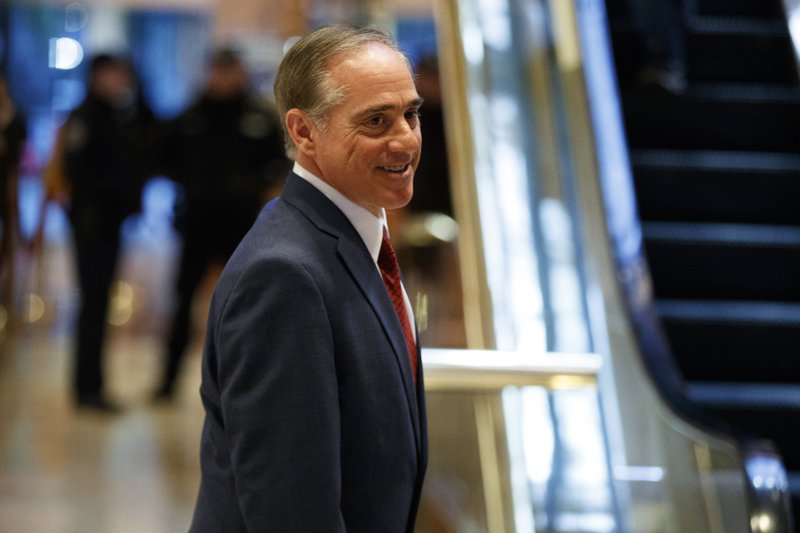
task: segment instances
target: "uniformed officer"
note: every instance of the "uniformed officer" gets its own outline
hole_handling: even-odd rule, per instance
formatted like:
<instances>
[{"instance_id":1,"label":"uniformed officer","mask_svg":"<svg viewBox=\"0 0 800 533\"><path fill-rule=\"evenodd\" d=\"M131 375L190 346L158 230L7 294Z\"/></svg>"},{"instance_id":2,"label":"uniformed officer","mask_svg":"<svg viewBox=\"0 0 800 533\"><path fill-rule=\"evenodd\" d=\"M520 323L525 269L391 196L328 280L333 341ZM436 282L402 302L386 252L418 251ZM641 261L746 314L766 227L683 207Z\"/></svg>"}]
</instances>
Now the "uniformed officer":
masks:
<instances>
[{"instance_id":1,"label":"uniformed officer","mask_svg":"<svg viewBox=\"0 0 800 533\"><path fill-rule=\"evenodd\" d=\"M274 109L249 91L248 72L241 57L232 49L221 49L211 58L206 85L198 99L169 126L163 156L165 173L179 184L182 191L176 206L176 226L184 241L177 277L177 300L171 329L169 333L163 383L157 395L167 399L172 393L182 357L191 334L191 314L193 297L209 266L216 261L225 262L254 221L268 194L285 174L288 166L283 150L281 127Z\"/></svg>"},{"instance_id":2,"label":"uniformed officer","mask_svg":"<svg viewBox=\"0 0 800 533\"><path fill-rule=\"evenodd\" d=\"M78 406L107 411L117 410L103 395L102 351L106 333L106 319L110 290L120 250L120 229L124 219L139 209L142 187L149 170L147 143L155 126L155 118L137 94L135 75L129 63L121 58L103 54L91 61L87 97L71 114L64 126L64 170L70 194L67 210L72 227L81 299L77 328L74 387Z\"/></svg>"}]
</instances>

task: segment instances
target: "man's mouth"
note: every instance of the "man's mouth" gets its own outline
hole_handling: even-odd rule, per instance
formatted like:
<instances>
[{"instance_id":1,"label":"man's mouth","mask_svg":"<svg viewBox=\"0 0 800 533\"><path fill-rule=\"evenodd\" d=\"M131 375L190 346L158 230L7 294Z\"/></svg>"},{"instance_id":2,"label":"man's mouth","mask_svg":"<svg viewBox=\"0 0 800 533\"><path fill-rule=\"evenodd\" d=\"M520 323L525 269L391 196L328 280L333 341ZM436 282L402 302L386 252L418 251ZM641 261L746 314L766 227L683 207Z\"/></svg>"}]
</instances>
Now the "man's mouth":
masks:
<instances>
[{"instance_id":1,"label":"man's mouth","mask_svg":"<svg viewBox=\"0 0 800 533\"><path fill-rule=\"evenodd\" d=\"M383 171L394 173L404 173L409 167L408 163L407 165L393 166L379 166L378 168Z\"/></svg>"}]
</instances>

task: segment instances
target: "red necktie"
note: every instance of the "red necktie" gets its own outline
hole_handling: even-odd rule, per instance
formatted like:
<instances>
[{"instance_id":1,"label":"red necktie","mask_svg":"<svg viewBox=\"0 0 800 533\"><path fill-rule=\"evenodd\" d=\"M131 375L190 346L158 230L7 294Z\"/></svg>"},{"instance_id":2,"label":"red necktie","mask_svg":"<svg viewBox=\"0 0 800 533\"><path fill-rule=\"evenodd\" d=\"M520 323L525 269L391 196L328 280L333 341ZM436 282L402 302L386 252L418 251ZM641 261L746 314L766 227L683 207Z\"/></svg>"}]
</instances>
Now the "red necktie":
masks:
<instances>
[{"instance_id":1,"label":"red necktie","mask_svg":"<svg viewBox=\"0 0 800 533\"><path fill-rule=\"evenodd\" d=\"M409 355L413 381L416 382L417 366L417 358L416 345L403 295L403 291L401 283L399 266L396 254L388 237L388 233L384 227L382 243L378 259L378 265L388 292L393 304L403 330Z\"/></svg>"}]
</instances>

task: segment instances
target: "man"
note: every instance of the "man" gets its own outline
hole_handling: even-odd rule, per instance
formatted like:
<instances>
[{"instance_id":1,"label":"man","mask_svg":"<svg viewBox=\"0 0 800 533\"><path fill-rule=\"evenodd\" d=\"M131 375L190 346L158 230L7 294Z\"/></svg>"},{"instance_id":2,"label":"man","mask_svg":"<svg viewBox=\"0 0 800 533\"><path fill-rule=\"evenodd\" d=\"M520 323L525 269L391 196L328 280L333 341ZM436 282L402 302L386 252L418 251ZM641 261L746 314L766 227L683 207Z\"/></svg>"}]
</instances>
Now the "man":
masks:
<instances>
[{"instance_id":1,"label":"man","mask_svg":"<svg viewBox=\"0 0 800 533\"><path fill-rule=\"evenodd\" d=\"M393 290L394 302L385 285L395 279L385 258L391 255L385 236L385 210L406 206L413 193L413 176L420 157L419 99L408 63L389 36L375 30L326 27L303 38L288 52L278 71L275 86L278 109L284 121L288 153L296 162L280 197L266 207L225 268L212 301L204 359L201 393L206 412L201 449L202 479L191 532L411 532L413 528L427 457L427 444L422 372L407 297Z\"/></svg>"},{"instance_id":2,"label":"man","mask_svg":"<svg viewBox=\"0 0 800 533\"><path fill-rule=\"evenodd\" d=\"M172 397L182 357L191 335L191 313L194 296L210 266L216 263L224 264L255 220L268 192L286 173L288 164L283 152L280 122L274 110L250 93L247 69L237 53L229 49L220 49L212 58L204 91L197 100L171 124L166 135L162 156L165 173L181 185L183 193L176 209L176 226L182 237L183 245L177 276L177 302L169 337L162 385L157 394L162 400Z\"/></svg>"},{"instance_id":3,"label":"man","mask_svg":"<svg viewBox=\"0 0 800 533\"><path fill-rule=\"evenodd\" d=\"M147 153L155 122L152 114L137 96L133 70L125 59L103 54L91 62L87 97L70 115L64 126L63 159L70 197L67 209L73 232L81 299L77 328L75 378L76 399L79 406L104 411L116 410L103 395L102 353L106 330L106 319L110 290L120 250L120 228L125 218L139 209L142 187L149 170Z\"/></svg>"}]
</instances>

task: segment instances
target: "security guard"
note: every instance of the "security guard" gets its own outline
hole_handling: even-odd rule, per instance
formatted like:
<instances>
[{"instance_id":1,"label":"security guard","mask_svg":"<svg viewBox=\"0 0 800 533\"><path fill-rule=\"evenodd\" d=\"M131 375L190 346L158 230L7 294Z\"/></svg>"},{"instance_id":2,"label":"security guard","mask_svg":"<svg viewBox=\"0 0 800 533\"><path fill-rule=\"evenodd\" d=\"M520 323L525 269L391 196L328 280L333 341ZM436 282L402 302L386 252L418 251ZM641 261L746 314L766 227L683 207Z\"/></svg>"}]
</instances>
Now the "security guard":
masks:
<instances>
[{"instance_id":1,"label":"security guard","mask_svg":"<svg viewBox=\"0 0 800 533\"><path fill-rule=\"evenodd\" d=\"M241 58L232 49L222 49L214 54L211 60L206 85L200 97L169 126L164 145L163 159L165 173L180 185L182 192L176 207L176 226L184 242L177 278L177 302L168 342L163 384L158 393L159 398L166 399L172 395L181 360L191 334L191 313L193 297L209 266L216 261L225 263L254 221L268 194L285 174L289 166L283 151L281 128L275 110L248 90L248 72Z\"/></svg>"},{"instance_id":2,"label":"security guard","mask_svg":"<svg viewBox=\"0 0 800 533\"><path fill-rule=\"evenodd\" d=\"M70 195L67 211L72 225L81 298L76 343L75 387L78 406L107 411L117 410L103 395L102 351L106 332L106 319L110 290L120 250L120 229L124 219L139 209L142 187L150 169L148 156L155 120L150 110L137 95L135 75L129 63L121 58L103 54L93 59L90 66L87 97L69 116L64 126L63 158L65 175Z\"/></svg>"}]
</instances>

